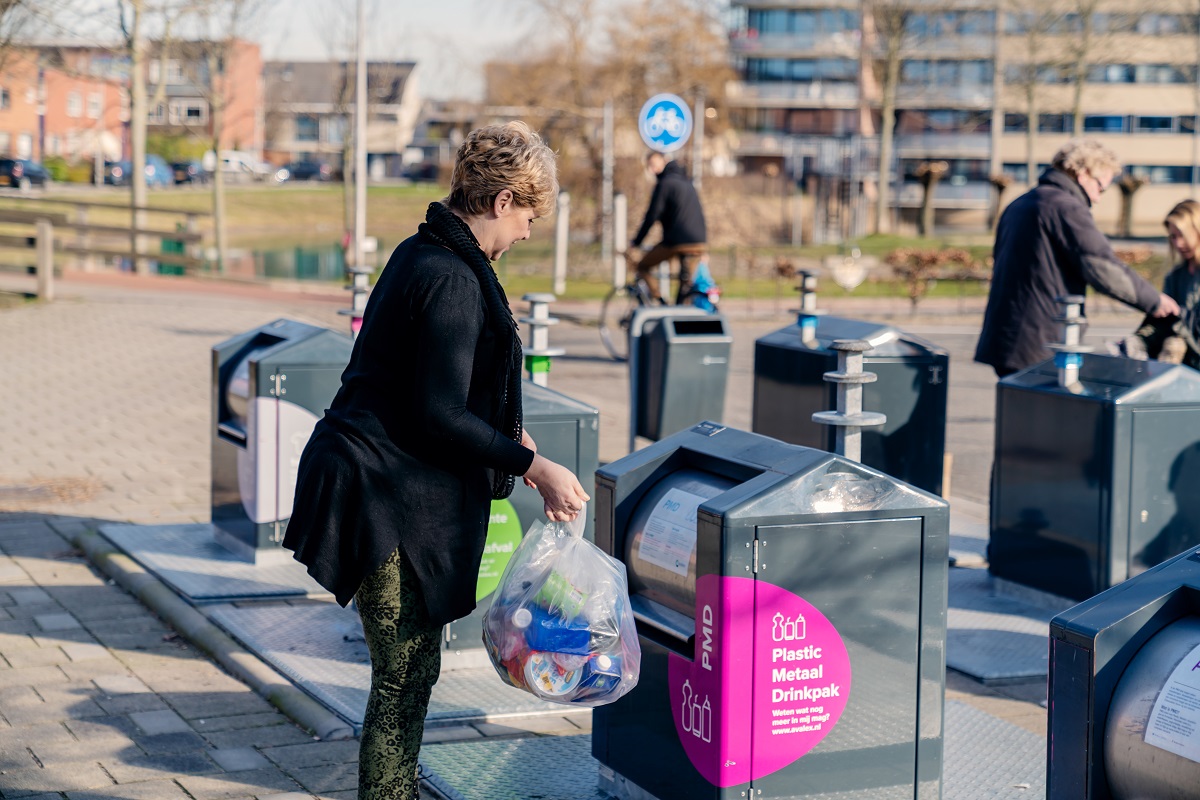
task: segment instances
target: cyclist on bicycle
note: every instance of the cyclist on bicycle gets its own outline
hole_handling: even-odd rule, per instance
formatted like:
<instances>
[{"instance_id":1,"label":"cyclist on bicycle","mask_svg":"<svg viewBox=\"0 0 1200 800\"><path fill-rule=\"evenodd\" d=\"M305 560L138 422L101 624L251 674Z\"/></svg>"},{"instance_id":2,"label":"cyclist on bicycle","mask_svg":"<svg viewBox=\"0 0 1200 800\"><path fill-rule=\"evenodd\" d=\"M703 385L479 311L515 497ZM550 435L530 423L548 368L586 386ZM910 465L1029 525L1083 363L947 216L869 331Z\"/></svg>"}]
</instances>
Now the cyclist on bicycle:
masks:
<instances>
[{"instance_id":1,"label":"cyclist on bicycle","mask_svg":"<svg viewBox=\"0 0 1200 800\"><path fill-rule=\"evenodd\" d=\"M653 152L646 158L647 170L657 176L657 182L643 221L630 247L637 252L655 222L662 223L662 240L638 259L635 252L630 254L630 261L636 260L637 276L645 281L653 296L661 298L660 288L652 270L663 262L678 256L680 263L679 291L675 302L681 305L690 287L693 260L700 258L706 253L706 223L698 193L679 162L669 161L661 153Z\"/></svg>"}]
</instances>

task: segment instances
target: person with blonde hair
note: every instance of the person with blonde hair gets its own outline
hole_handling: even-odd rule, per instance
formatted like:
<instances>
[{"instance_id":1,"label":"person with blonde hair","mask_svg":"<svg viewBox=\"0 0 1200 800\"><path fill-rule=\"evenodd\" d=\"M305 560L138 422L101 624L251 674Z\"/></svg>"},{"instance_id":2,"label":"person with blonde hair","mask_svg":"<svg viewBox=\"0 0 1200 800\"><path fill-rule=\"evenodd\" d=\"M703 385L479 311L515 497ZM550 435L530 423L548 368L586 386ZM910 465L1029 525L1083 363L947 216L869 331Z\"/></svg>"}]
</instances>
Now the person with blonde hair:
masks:
<instances>
[{"instance_id":1,"label":"person with blonde hair","mask_svg":"<svg viewBox=\"0 0 1200 800\"><path fill-rule=\"evenodd\" d=\"M1200 314L1200 202L1188 199L1177 204L1164 219L1171 251L1180 261L1164 279L1163 293L1174 299L1181 309L1179 318L1161 319L1147 316L1134 335L1141 346L1134 355L1141 355L1200 369L1200 344L1197 340L1198 332L1196 328Z\"/></svg>"},{"instance_id":2,"label":"person with blonde hair","mask_svg":"<svg viewBox=\"0 0 1200 800\"><path fill-rule=\"evenodd\" d=\"M1053 355L1045 344L1060 339L1057 298L1066 295L1083 295L1088 286L1161 320L1177 316L1180 308L1172 297L1156 290L1117 257L1105 236L1098 229L1090 211L1121 170L1117 155L1095 139L1075 139L1062 146L1034 188L1012 202L1000 217L993 252L994 266L990 292L974 360L992 366L1000 378L1048 359Z\"/></svg>"},{"instance_id":3,"label":"person with blonde hair","mask_svg":"<svg viewBox=\"0 0 1200 800\"><path fill-rule=\"evenodd\" d=\"M343 606L355 597L371 658L371 684L360 743L359 800L409 800L418 797L418 755L432 687L439 677L442 626L473 611L492 500L509 496L517 475L541 493L549 520L573 521L589 497L571 471L542 457L522 425L522 347L506 297L491 264L516 242L529 238L532 222L552 209L557 189L555 155L525 123L512 122L471 131L458 149L448 198L431 204L417 233L397 246L373 290L340 389L307 444L299 464L295 504L283 544Z\"/></svg>"}]
</instances>

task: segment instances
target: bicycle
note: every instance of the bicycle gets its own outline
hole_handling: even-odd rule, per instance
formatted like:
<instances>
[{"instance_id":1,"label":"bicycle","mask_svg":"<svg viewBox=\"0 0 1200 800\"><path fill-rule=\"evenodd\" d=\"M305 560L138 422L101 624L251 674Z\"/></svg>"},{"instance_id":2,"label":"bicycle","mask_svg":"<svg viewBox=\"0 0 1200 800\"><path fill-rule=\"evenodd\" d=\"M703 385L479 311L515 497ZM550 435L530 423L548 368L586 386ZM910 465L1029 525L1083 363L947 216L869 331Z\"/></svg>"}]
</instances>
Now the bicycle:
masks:
<instances>
[{"instance_id":1,"label":"bicycle","mask_svg":"<svg viewBox=\"0 0 1200 800\"><path fill-rule=\"evenodd\" d=\"M653 296L645 280L635 274L634 279L622 286L613 287L603 300L600 312L599 327L602 342L612 358L618 361L628 360L629 329L634 314L638 308L668 304L663 298ZM694 273L686 286L677 293L675 305L692 305L717 314L721 290L713 281L707 266L707 255L699 254ZM624 257L631 268L635 266L636 260L626 252ZM682 273L674 275L677 281Z\"/></svg>"}]
</instances>

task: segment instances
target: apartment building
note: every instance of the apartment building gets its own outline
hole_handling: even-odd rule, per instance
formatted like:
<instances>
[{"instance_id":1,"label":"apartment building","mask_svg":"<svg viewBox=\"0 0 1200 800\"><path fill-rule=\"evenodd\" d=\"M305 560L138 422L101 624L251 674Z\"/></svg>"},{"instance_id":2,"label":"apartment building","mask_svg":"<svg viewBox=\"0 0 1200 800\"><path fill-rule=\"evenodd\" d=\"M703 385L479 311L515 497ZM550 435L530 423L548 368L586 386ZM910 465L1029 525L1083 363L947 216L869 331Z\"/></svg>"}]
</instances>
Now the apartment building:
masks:
<instances>
[{"instance_id":1,"label":"apartment building","mask_svg":"<svg viewBox=\"0 0 1200 800\"><path fill-rule=\"evenodd\" d=\"M1101 4L1093 13L1053 12L1050 4L1023 3L1024 11L1000 10L995 3L952 0L903 8L900 69L896 95L893 214L910 218L923 195L914 173L924 160L945 160L950 168L934 194L940 223L980 224L996 196L988 177L1004 172L1014 180L1004 200L1014 198L1040 170L1074 130L1076 74L1083 76L1079 110L1083 132L1112 146L1132 174L1151 181L1134 195L1134 233L1158 232L1163 214L1177 201L1191 195L1197 155L1197 14L1181 3L1175 11L1160 4L1151 11L1130 0ZM877 19L870 4L837 0L734 0L730 26L731 48L739 78L728 87L727 98L735 126L742 131L737 154L748 169L773 160L798 178L821 168L812 143L833 139L847 144L838 152L851 153L863 188L876 180L883 86L878 76L896 18ZM1113 230L1120 212L1120 193L1114 189L1095 210L1102 225ZM1032 132L1029 96L1034 97Z\"/></svg>"}]
</instances>

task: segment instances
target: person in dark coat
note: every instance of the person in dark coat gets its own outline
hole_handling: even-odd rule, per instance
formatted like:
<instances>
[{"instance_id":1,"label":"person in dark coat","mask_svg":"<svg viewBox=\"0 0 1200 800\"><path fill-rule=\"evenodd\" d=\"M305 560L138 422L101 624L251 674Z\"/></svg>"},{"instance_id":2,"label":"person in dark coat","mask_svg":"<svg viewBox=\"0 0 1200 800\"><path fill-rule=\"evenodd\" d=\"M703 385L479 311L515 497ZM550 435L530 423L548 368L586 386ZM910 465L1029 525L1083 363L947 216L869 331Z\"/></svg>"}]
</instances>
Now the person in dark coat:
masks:
<instances>
[{"instance_id":1,"label":"person in dark coat","mask_svg":"<svg viewBox=\"0 0 1200 800\"><path fill-rule=\"evenodd\" d=\"M653 297L661 297L657 279L652 271L664 261L678 257L680 261L679 289L676 302L681 303L690 282L692 260L703 256L707 248L706 222L698 193L680 164L674 161L668 162L663 154L654 152L647 157L647 169L658 177L647 211L636 235L631 242L630 261L636 260L636 270L638 277L644 280ZM662 240L638 259L637 253L655 223L661 223Z\"/></svg>"},{"instance_id":2,"label":"person in dark coat","mask_svg":"<svg viewBox=\"0 0 1200 800\"><path fill-rule=\"evenodd\" d=\"M417 760L430 694L440 672L441 628L472 611L492 499L508 496L518 475L541 493L549 520L572 521L589 498L571 471L542 457L522 425L522 348L505 295L491 266L513 243L528 238L533 220L551 211L557 191L555 155L525 123L513 122L472 131L459 148L447 199L430 204L424 224L394 251L371 294L340 390L309 440L300 460L295 503L283 544L343 606L356 597L371 657L372 679L360 745L359 800L417 798Z\"/></svg>"},{"instance_id":3,"label":"person in dark coat","mask_svg":"<svg viewBox=\"0 0 1200 800\"><path fill-rule=\"evenodd\" d=\"M1060 340L1058 296L1084 294L1087 286L1160 319L1180 314L1175 300L1159 291L1119 260L1105 236L1097 228L1090 210L1121 169L1115 153L1093 139L1069 141L1056 155L1036 187L1012 202L1000 217L994 248L993 279L974 361L992 365L1000 378L1048 359L1053 355L1045 343Z\"/></svg>"}]
</instances>

